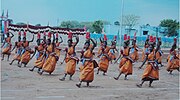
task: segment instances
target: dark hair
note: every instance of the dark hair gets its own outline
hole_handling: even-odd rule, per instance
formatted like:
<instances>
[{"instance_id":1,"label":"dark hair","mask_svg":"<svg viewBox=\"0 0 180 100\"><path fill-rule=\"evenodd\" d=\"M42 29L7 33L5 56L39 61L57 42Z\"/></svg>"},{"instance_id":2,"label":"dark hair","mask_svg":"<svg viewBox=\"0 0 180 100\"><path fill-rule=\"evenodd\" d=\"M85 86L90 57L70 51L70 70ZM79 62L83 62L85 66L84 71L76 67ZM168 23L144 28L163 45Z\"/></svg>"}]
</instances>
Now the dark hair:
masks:
<instances>
[{"instance_id":1,"label":"dark hair","mask_svg":"<svg viewBox=\"0 0 180 100\"><path fill-rule=\"evenodd\" d=\"M67 43L68 42L71 42L72 44L72 39L68 39Z\"/></svg>"},{"instance_id":2,"label":"dark hair","mask_svg":"<svg viewBox=\"0 0 180 100\"><path fill-rule=\"evenodd\" d=\"M106 44L104 45L107 45L107 41L102 42Z\"/></svg>"},{"instance_id":3,"label":"dark hair","mask_svg":"<svg viewBox=\"0 0 180 100\"><path fill-rule=\"evenodd\" d=\"M9 33L6 33L7 37L9 37Z\"/></svg>"},{"instance_id":4,"label":"dark hair","mask_svg":"<svg viewBox=\"0 0 180 100\"><path fill-rule=\"evenodd\" d=\"M84 44L84 45L87 44L88 44L88 47L90 45L90 41L86 41Z\"/></svg>"},{"instance_id":5,"label":"dark hair","mask_svg":"<svg viewBox=\"0 0 180 100\"><path fill-rule=\"evenodd\" d=\"M36 41L39 46L40 43L40 39L36 39L38 40Z\"/></svg>"}]
</instances>

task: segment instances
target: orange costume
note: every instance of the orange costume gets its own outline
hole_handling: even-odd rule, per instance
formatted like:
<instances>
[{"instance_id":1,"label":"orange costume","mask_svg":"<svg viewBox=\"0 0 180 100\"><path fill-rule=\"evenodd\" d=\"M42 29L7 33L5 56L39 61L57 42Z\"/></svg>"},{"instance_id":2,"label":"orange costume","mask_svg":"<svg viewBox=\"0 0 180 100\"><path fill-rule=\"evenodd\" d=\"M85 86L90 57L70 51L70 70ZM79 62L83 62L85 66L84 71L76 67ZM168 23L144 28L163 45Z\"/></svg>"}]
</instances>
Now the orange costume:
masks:
<instances>
[{"instance_id":1,"label":"orange costume","mask_svg":"<svg viewBox=\"0 0 180 100\"><path fill-rule=\"evenodd\" d=\"M20 62L26 65L30 60L30 57L33 52L34 54L34 51L29 48L31 47L27 47L26 46L25 51L22 55L20 61Z\"/></svg>"},{"instance_id":2,"label":"orange costume","mask_svg":"<svg viewBox=\"0 0 180 100\"><path fill-rule=\"evenodd\" d=\"M146 54L148 50L148 45L149 47L148 43L148 40L146 40L145 43L144 48L142 52L142 57L141 61L144 61L145 57L145 53Z\"/></svg>"},{"instance_id":3,"label":"orange costume","mask_svg":"<svg viewBox=\"0 0 180 100\"><path fill-rule=\"evenodd\" d=\"M98 55L101 54L102 49L103 47L103 43L100 43L100 46L98 50Z\"/></svg>"},{"instance_id":4,"label":"orange costume","mask_svg":"<svg viewBox=\"0 0 180 100\"><path fill-rule=\"evenodd\" d=\"M120 62L119 67L120 72L125 74L126 75L131 75L132 73L132 69L133 71L132 66L132 62L130 57L133 57L134 55L134 60L135 58L134 54L133 56L132 54L129 58L129 53L130 49L131 48L127 47L123 50L123 57Z\"/></svg>"},{"instance_id":5,"label":"orange costume","mask_svg":"<svg viewBox=\"0 0 180 100\"><path fill-rule=\"evenodd\" d=\"M7 37L5 40L5 43L2 49L2 54L5 54L10 55L12 53L10 51L12 46L11 41L11 37Z\"/></svg>"},{"instance_id":6,"label":"orange costume","mask_svg":"<svg viewBox=\"0 0 180 100\"><path fill-rule=\"evenodd\" d=\"M66 64L65 71L65 73L70 75L74 75L76 67L76 63L77 59L75 56L75 53L74 46L72 46L68 48L65 60Z\"/></svg>"},{"instance_id":7,"label":"orange costume","mask_svg":"<svg viewBox=\"0 0 180 100\"><path fill-rule=\"evenodd\" d=\"M116 47L116 40L117 36L114 36L114 38L111 42L111 46L115 46L115 48L111 49L110 50L108 53L109 57L111 61L114 60L116 60L115 50L117 50Z\"/></svg>"},{"instance_id":8,"label":"orange costume","mask_svg":"<svg viewBox=\"0 0 180 100\"><path fill-rule=\"evenodd\" d=\"M110 61L108 54L109 50L110 52L110 47L106 46L107 47L103 50L101 52L102 55L101 56L100 61L98 65L99 65L99 68L97 68L101 71L105 72L106 73L108 69L109 65L109 59Z\"/></svg>"},{"instance_id":9,"label":"orange costume","mask_svg":"<svg viewBox=\"0 0 180 100\"><path fill-rule=\"evenodd\" d=\"M92 58L93 58L93 54L89 48L88 51L87 49L84 53L84 58L83 59L85 62L84 63L80 68L80 81L85 82L92 82L94 79L94 66Z\"/></svg>"},{"instance_id":10,"label":"orange costume","mask_svg":"<svg viewBox=\"0 0 180 100\"><path fill-rule=\"evenodd\" d=\"M115 80L118 80L121 75L121 74L125 74L125 76L124 80L127 80L127 76L132 74L133 69L132 64L134 62L135 58L134 53L133 55L134 49L135 48L131 48L128 46L130 42L130 36L127 36L127 34L124 34L124 47L123 45L124 49L125 50L121 50L121 53L119 57L122 55L122 58L119 65L119 73L118 77L114 77ZM131 49L133 52L130 52Z\"/></svg>"},{"instance_id":11,"label":"orange costume","mask_svg":"<svg viewBox=\"0 0 180 100\"><path fill-rule=\"evenodd\" d=\"M42 68L45 61L45 57L43 57L44 48L42 42L40 45L35 47L35 48L38 52L38 56L35 62L34 61L34 66L38 68Z\"/></svg>"},{"instance_id":12,"label":"orange costume","mask_svg":"<svg viewBox=\"0 0 180 100\"><path fill-rule=\"evenodd\" d=\"M22 41L23 50L21 51L21 55L20 62L26 65L30 60L30 55L35 52L33 51L32 51L30 47L29 46L29 42L27 41L23 42Z\"/></svg>"},{"instance_id":13,"label":"orange costume","mask_svg":"<svg viewBox=\"0 0 180 100\"><path fill-rule=\"evenodd\" d=\"M158 50L155 55L156 59L159 65L162 61L162 51L160 50Z\"/></svg>"},{"instance_id":14,"label":"orange costume","mask_svg":"<svg viewBox=\"0 0 180 100\"><path fill-rule=\"evenodd\" d=\"M146 68L145 68L142 76L142 80L148 81L151 80L159 80L159 70L157 64L155 67L155 61L154 63L155 58L154 60L155 55L155 51L153 50L150 54L149 53L147 58L148 62Z\"/></svg>"},{"instance_id":15,"label":"orange costume","mask_svg":"<svg viewBox=\"0 0 180 100\"><path fill-rule=\"evenodd\" d=\"M61 49L59 46L60 46L60 42L59 42L55 44L56 46L55 51L57 56L60 57L60 53Z\"/></svg>"},{"instance_id":16,"label":"orange costume","mask_svg":"<svg viewBox=\"0 0 180 100\"><path fill-rule=\"evenodd\" d=\"M141 61L144 61L145 57L145 53L146 53L148 49L148 45L145 45L145 46L142 52L142 57Z\"/></svg>"},{"instance_id":17,"label":"orange costume","mask_svg":"<svg viewBox=\"0 0 180 100\"><path fill-rule=\"evenodd\" d=\"M15 43L16 47L16 51L15 49L16 54L13 59L20 61L21 57L21 54L20 54L22 50L22 42L17 42Z\"/></svg>"},{"instance_id":18,"label":"orange costume","mask_svg":"<svg viewBox=\"0 0 180 100\"><path fill-rule=\"evenodd\" d=\"M131 49L132 53L131 51L132 55L132 57L134 58L131 58L135 61L137 61L139 59L138 48L137 50L137 45L136 44L132 46L134 47L132 48Z\"/></svg>"},{"instance_id":19,"label":"orange costume","mask_svg":"<svg viewBox=\"0 0 180 100\"><path fill-rule=\"evenodd\" d=\"M67 75L70 75L69 80L72 80L72 76L74 75L76 68L76 63L80 62L79 61L79 60L76 56L75 47L78 43L79 41L79 37L76 36L76 42L73 42L72 35L73 35L72 32L69 32L68 35L68 48L65 49L66 52L65 57L63 61L64 62L65 60L66 63L64 77L58 80L63 81L64 81Z\"/></svg>"},{"instance_id":20,"label":"orange costume","mask_svg":"<svg viewBox=\"0 0 180 100\"><path fill-rule=\"evenodd\" d=\"M108 53L110 59L112 60L116 60L116 58L115 54L114 49L110 49Z\"/></svg>"},{"instance_id":21,"label":"orange costume","mask_svg":"<svg viewBox=\"0 0 180 100\"><path fill-rule=\"evenodd\" d=\"M55 69L56 63L58 59L58 57L57 57L55 52L53 52L53 45L51 42L51 44L47 46L47 50L46 53L47 51L47 56L42 68L42 70L49 73L50 75Z\"/></svg>"},{"instance_id":22,"label":"orange costume","mask_svg":"<svg viewBox=\"0 0 180 100\"><path fill-rule=\"evenodd\" d=\"M156 50L154 48L156 40L155 36L153 39L153 36L150 36L149 39L148 45L149 43L148 52L146 54L146 58L142 64L141 67L138 68L142 68L142 67L145 63L147 61L146 69L145 67L142 77L142 79L141 83L136 85L138 87L142 87L142 86L145 81L149 81L149 87L151 87L152 82L156 80L159 80L159 70L158 63L156 61L155 54L156 56L155 52Z\"/></svg>"},{"instance_id":23,"label":"orange costume","mask_svg":"<svg viewBox=\"0 0 180 100\"><path fill-rule=\"evenodd\" d=\"M172 72L174 70L179 70L180 65L179 62L180 64L179 60L180 58L176 55L176 51L174 50L172 51L170 51L170 55L168 57L167 72L168 71Z\"/></svg>"}]
</instances>

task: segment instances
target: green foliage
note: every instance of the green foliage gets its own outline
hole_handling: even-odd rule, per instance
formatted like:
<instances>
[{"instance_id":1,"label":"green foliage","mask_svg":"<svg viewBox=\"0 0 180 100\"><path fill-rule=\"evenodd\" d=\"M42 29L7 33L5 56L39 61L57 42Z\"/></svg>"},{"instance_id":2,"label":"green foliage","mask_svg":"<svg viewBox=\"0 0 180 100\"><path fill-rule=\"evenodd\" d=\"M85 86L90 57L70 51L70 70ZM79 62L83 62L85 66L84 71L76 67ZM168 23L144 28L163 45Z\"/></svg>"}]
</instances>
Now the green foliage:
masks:
<instances>
[{"instance_id":1,"label":"green foliage","mask_svg":"<svg viewBox=\"0 0 180 100\"><path fill-rule=\"evenodd\" d=\"M108 25L111 23L107 21L103 21L99 20L98 21L92 22L85 22L71 21L62 21L60 27L65 28L84 28L85 25L86 27L86 28L89 32L94 33L94 32L98 33L102 33L101 32L103 28L103 25Z\"/></svg>"},{"instance_id":2,"label":"green foliage","mask_svg":"<svg viewBox=\"0 0 180 100\"><path fill-rule=\"evenodd\" d=\"M93 27L92 26L93 22L82 22L80 23L83 27L86 26L86 28L89 32L93 33L94 31Z\"/></svg>"},{"instance_id":3,"label":"green foliage","mask_svg":"<svg viewBox=\"0 0 180 100\"><path fill-rule=\"evenodd\" d=\"M161 21L159 25L159 26L163 27L167 27L168 29L167 35L166 33L165 35L169 37L172 36L177 36L178 34L177 30L179 29L179 22L175 20L169 19L165 19Z\"/></svg>"},{"instance_id":4,"label":"green foliage","mask_svg":"<svg viewBox=\"0 0 180 100\"><path fill-rule=\"evenodd\" d=\"M120 22L119 21L115 21L114 24L115 25L120 26Z\"/></svg>"},{"instance_id":5,"label":"green foliage","mask_svg":"<svg viewBox=\"0 0 180 100\"><path fill-rule=\"evenodd\" d=\"M103 28L103 21L99 20L97 21L95 21L92 26L94 30L94 32L99 33L101 33Z\"/></svg>"},{"instance_id":6,"label":"green foliage","mask_svg":"<svg viewBox=\"0 0 180 100\"><path fill-rule=\"evenodd\" d=\"M61 23L60 27L65 28L82 28L83 26L77 21L65 21L61 22Z\"/></svg>"},{"instance_id":7,"label":"green foliage","mask_svg":"<svg viewBox=\"0 0 180 100\"><path fill-rule=\"evenodd\" d=\"M26 25L26 23L21 22L17 22L19 23L16 23L16 25Z\"/></svg>"},{"instance_id":8,"label":"green foliage","mask_svg":"<svg viewBox=\"0 0 180 100\"><path fill-rule=\"evenodd\" d=\"M41 26L41 24L37 24L34 26Z\"/></svg>"}]
</instances>

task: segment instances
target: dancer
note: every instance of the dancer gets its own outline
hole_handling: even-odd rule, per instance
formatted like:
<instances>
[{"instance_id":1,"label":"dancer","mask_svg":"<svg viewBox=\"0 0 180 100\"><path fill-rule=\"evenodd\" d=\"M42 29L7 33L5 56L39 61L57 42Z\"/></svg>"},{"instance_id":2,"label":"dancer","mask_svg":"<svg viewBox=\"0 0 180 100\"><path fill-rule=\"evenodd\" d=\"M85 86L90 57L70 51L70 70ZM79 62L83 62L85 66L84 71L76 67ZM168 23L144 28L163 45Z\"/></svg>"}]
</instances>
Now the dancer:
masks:
<instances>
[{"instance_id":1,"label":"dancer","mask_svg":"<svg viewBox=\"0 0 180 100\"><path fill-rule=\"evenodd\" d=\"M64 62L65 60L66 64L65 71L63 78L61 78L58 80L64 81L67 75L70 75L69 80L72 80L72 76L74 75L76 67L76 62L77 64L79 60L76 56L75 48L79 41L79 37L78 36L74 36L76 37L76 42L73 42L72 37L72 32L69 32L68 35L68 42L67 40L68 44L68 48L65 49L66 53L65 52L65 57L63 61Z\"/></svg>"},{"instance_id":2,"label":"dancer","mask_svg":"<svg viewBox=\"0 0 180 100\"><path fill-rule=\"evenodd\" d=\"M152 86L152 82L156 80L159 80L159 68L156 62L155 55L155 50L154 48L155 44L154 46L155 39L154 41L152 36L150 36L150 39L148 45L149 43L148 52L146 53L145 62L147 61L148 62L145 69L144 70L142 77L142 81L141 83L136 85L138 87L142 87L142 86L145 81L149 81L149 87L150 87ZM138 68L141 69L144 63Z\"/></svg>"},{"instance_id":3,"label":"dancer","mask_svg":"<svg viewBox=\"0 0 180 100\"><path fill-rule=\"evenodd\" d=\"M170 53L167 59L168 64L167 65L167 69L166 69L171 75L173 70L178 70L179 72L179 66L180 68L179 63L180 63L179 60L180 58L177 56L175 48L176 49L177 48L177 44L175 43L177 43L177 39L175 38L174 37L174 42L170 50Z\"/></svg>"},{"instance_id":4,"label":"dancer","mask_svg":"<svg viewBox=\"0 0 180 100\"><path fill-rule=\"evenodd\" d=\"M19 65L20 59L21 58L21 51L22 51L22 41L21 41L21 32L18 33L18 41L15 42L15 45L11 51L11 53L15 49L15 53L16 53L15 56L13 57L13 60L9 64L12 65L12 63L16 60L19 62L17 64ZM16 48L16 49L15 48Z\"/></svg>"},{"instance_id":5,"label":"dancer","mask_svg":"<svg viewBox=\"0 0 180 100\"><path fill-rule=\"evenodd\" d=\"M10 32L9 32L5 34L6 36L6 38L5 38L3 43L1 47L2 49L2 59L0 60L4 60L4 55L5 55L9 56L7 57L7 61L9 61L9 58L11 54L11 46L12 48L11 39L15 36ZM11 37L10 35L11 33Z\"/></svg>"},{"instance_id":6,"label":"dancer","mask_svg":"<svg viewBox=\"0 0 180 100\"><path fill-rule=\"evenodd\" d=\"M24 33L22 45L23 49L22 48L21 55L22 55L20 59L20 65L19 63L18 67L21 67L23 63L25 68L26 66L30 60L31 58L31 54L35 53L34 52L29 46L29 43L33 42L34 38L34 34L33 33L33 37L31 41L27 41L26 38L26 34L25 30Z\"/></svg>"},{"instance_id":7,"label":"dancer","mask_svg":"<svg viewBox=\"0 0 180 100\"><path fill-rule=\"evenodd\" d=\"M117 53L118 51L116 47L116 38L118 37L114 36L114 38L111 42L111 46L115 46L114 49L110 49L109 53L108 53L110 60L110 61L112 65L112 61L115 60L116 60L115 50Z\"/></svg>"},{"instance_id":8,"label":"dancer","mask_svg":"<svg viewBox=\"0 0 180 100\"><path fill-rule=\"evenodd\" d=\"M109 57L108 53L110 50L111 49L115 49L115 45L109 47L108 45L107 47L107 38L105 34L104 36L103 47L100 54L97 56L100 57L100 60L98 64L99 65L98 69L97 74L99 74L99 71L103 71L103 75L107 75L105 73L107 72L109 65L110 58Z\"/></svg>"},{"instance_id":9,"label":"dancer","mask_svg":"<svg viewBox=\"0 0 180 100\"><path fill-rule=\"evenodd\" d=\"M44 50L46 46L45 45L44 43L46 42L41 41L44 39L41 39L41 34L39 33L37 33L37 39L36 43L37 41L37 46L35 46L35 51L32 57L36 54L36 61L34 62L34 66L31 70L30 68L29 71L34 71L35 68L38 68L38 72L41 70L45 60L45 57L43 57ZM36 53L37 50L37 55Z\"/></svg>"},{"instance_id":10,"label":"dancer","mask_svg":"<svg viewBox=\"0 0 180 100\"><path fill-rule=\"evenodd\" d=\"M93 60L93 51L96 46L97 46L97 42L96 42L92 39L90 38L90 34L88 31L86 34L86 41L84 45L84 49L86 50L83 50L81 57L82 64L80 68L80 80L79 84L76 84L76 86L80 88L82 83L82 82L86 82L88 87L90 85L88 84L94 80L94 68L98 67L94 65L97 65L93 63L97 63L95 62L97 61ZM90 42L92 42L93 45L91 46Z\"/></svg>"},{"instance_id":11,"label":"dancer","mask_svg":"<svg viewBox=\"0 0 180 100\"><path fill-rule=\"evenodd\" d=\"M160 46L161 46L162 42L161 43L161 38L159 36L157 46L155 50L156 57L155 55L155 57L157 61L159 67L160 64L161 68L163 66L162 63L162 57L163 53Z\"/></svg>"},{"instance_id":12,"label":"dancer","mask_svg":"<svg viewBox=\"0 0 180 100\"><path fill-rule=\"evenodd\" d=\"M98 50L98 53L96 54L100 55L103 47L103 43L104 39L101 37L99 38L100 42L100 46Z\"/></svg>"},{"instance_id":13,"label":"dancer","mask_svg":"<svg viewBox=\"0 0 180 100\"><path fill-rule=\"evenodd\" d=\"M124 80L127 80L127 77L128 75L132 75L133 67L132 62L133 64L136 56L134 55L136 54L129 52L135 49L130 47L129 46L130 41L130 37L129 35L128 37L126 33L124 36L124 50L122 51L121 49L121 53L119 57L122 55L122 58L119 65L119 71L120 71L118 76L113 78L116 80L118 80L121 75L121 74L125 74L125 76Z\"/></svg>"},{"instance_id":14,"label":"dancer","mask_svg":"<svg viewBox=\"0 0 180 100\"><path fill-rule=\"evenodd\" d=\"M45 59L45 61L43 65L42 70L38 72L41 76L43 73L44 72L46 72L50 74L51 76L51 73L55 70L56 64L59 58L56 53L55 50L55 36L53 33L53 40L51 43L51 32L49 32L48 35L47 45L46 48L46 52L43 56L47 57Z\"/></svg>"},{"instance_id":15,"label":"dancer","mask_svg":"<svg viewBox=\"0 0 180 100\"><path fill-rule=\"evenodd\" d=\"M142 57L141 61L143 62L145 58L146 55L144 54L146 54L148 50L148 45L149 47L148 43L149 39L149 35L148 34L145 42L144 47L144 48L142 52Z\"/></svg>"},{"instance_id":16,"label":"dancer","mask_svg":"<svg viewBox=\"0 0 180 100\"><path fill-rule=\"evenodd\" d=\"M135 58L133 58L136 63L139 59L138 49L141 49L137 46L136 41L136 34L135 32L134 37L132 40L132 44L130 52L130 54L133 54L131 55Z\"/></svg>"},{"instance_id":17,"label":"dancer","mask_svg":"<svg viewBox=\"0 0 180 100\"><path fill-rule=\"evenodd\" d=\"M56 33L56 37L55 50L57 56L60 57L60 52L61 50L60 45L63 41L62 37L60 35L60 39L61 39L59 43L58 39L59 41L58 34L59 33Z\"/></svg>"}]
</instances>

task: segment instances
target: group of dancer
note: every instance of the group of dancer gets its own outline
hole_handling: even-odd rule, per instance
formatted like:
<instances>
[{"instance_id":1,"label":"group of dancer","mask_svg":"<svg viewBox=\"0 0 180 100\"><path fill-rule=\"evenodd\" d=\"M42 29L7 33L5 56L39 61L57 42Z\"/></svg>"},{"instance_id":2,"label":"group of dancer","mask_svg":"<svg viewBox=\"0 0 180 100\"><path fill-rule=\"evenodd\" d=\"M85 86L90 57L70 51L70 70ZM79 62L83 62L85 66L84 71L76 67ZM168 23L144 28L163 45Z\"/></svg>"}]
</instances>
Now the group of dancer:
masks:
<instances>
[{"instance_id":1,"label":"group of dancer","mask_svg":"<svg viewBox=\"0 0 180 100\"><path fill-rule=\"evenodd\" d=\"M15 55L12 60L9 64L12 65L14 61L17 61L18 67L21 67L23 63L25 68L28 63L36 54L34 65L29 71L34 71L35 67L39 70L37 71L41 76L45 72L51 74L55 69L58 61L60 57L61 51L65 52L65 56L63 60L60 64L66 63L65 69L63 77L58 80L65 81L67 75L70 75L69 80L72 80L72 76L76 73L76 65L81 62L79 69L80 73L79 79L79 83L75 85L80 88L82 83L82 82L86 82L88 87L90 82L94 81L94 69L97 68L97 75L101 70L103 73L103 75L106 75L108 68L112 62L117 63L120 59L119 68L119 73L117 77L114 77L115 80L118 80L123 73L125 75L124 80L127 80L127 76L133 74L133 64L139 60L139 56L138 52L140 48L136 45L136 35L131 39L126 33L124 36L123 49L122 47L118 53L116 46L116 35L109 46L108 45L106 34L105 36L100 38L100 46L98 50L97 57L99 58L99 62L95 60L95 54L94 50L97 46L97 41L91 38L89 32L86 33L86 40L82 49L80 53L80 58L76 53L76 47L79 41L79 37L71 32L68 33L68 45L63 51L60 45L63 41L62 37L58 33L54 33L50 31L46 34L46 32L43 33L43 37L41 38L42 33L40 32L37 33L37 38L36 42L37 44L34 49L30 47L30 43L34 41L34 33L32 40L28 41L26 38L26 33L28 30L24 31L20 30L18 34L18 41L16 41L14 46L12 49L11 39L15 36L11 33L6 33L6 37L3 43L2 48L2 60L4 60L4 55L8 56L7 60L9 61L10 56L12 51L15 50ZM163 66L162 61L162 57L163 53L161 49L161 38L159 37L148 36L145 42L144 47L142 54L142 65L138 68L140 69L146 64L142 77L142 82L136 86L141 87L145 81L149 81L149 87L151 87L152 82L159 79L159 66ZM176 53L177 43L176 37L174 40L173 46L171 47L169 56L167 58L167 70L171 75L173 70L179 70L180 64L180 55ZM115 52L120 54L117 58ZM21 35L24 37L21 39Z\"/></svg>"}]
</instances>

